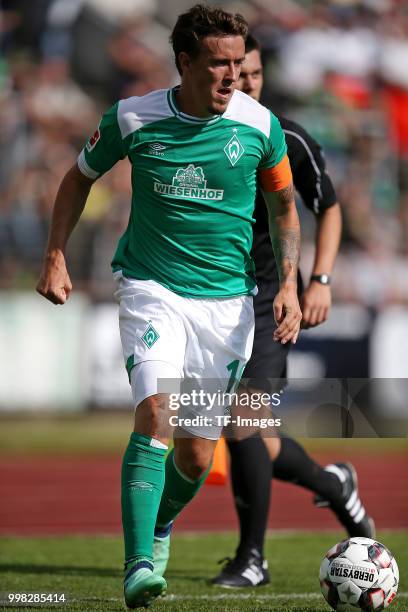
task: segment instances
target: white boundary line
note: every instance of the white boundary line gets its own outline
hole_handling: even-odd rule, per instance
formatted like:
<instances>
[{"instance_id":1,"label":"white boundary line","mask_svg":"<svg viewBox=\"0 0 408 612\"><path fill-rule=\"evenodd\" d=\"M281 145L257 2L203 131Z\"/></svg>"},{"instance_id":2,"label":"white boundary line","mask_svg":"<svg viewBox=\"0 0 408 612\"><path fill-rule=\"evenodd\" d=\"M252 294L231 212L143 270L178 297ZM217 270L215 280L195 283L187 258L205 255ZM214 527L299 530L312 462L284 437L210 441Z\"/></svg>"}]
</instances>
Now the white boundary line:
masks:
<instances>
[{"instance_id":1,"label":"white boundary line","mask_svg":"<svg viewBox=\"0 0 408 612\"><path fill-rule=\"evenodd\" d=\"M242 600L267 601L293 599L296 600L307 600L324 599L322 593L298 593L276 594L262 594L258 595L253 593L250 594L236 593L221 594L205 596L207 595L169 595L164 598L164 600L174 601L191 600L215 601L222 600ZM408 592L397 593L396 601L399 598L404 599L408 598Z\"/></svg>"},{"instance_id":2,"label":"white boundary line","mask_svg":"<svg viewBox=\"0 0 408 612\"><path fill-rule=\"evenodd\" d=\"M301 593L285 593L258 594L252 593L232 593L208 595L170 594L158 600L164 603L167 602L188 600L191 601L198 601L243 600L268 601L292 599L297 600L308 600L323 599L323 595L317 592ZM108 601L115 602L122 601L122 598L108 598L87 597L83 598L68 598L66 603L73 602L88 602L92 601L99 602ZM408 592L398 592L396 599L408 599Z\"/></svg>"}]
</instances>

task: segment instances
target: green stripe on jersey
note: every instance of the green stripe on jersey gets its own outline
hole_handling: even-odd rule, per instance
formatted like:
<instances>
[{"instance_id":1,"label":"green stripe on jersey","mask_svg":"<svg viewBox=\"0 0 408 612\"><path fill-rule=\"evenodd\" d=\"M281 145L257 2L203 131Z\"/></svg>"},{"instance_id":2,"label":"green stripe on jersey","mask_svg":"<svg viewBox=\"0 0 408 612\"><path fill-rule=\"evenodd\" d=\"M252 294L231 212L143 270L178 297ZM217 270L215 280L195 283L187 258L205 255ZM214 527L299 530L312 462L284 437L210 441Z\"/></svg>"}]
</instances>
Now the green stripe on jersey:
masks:
<instances>
[{"instance_id":1,"label":"green stripe on jersey","mask_svg":"<svg viewBox=\"0 0 408 612\"><path fill-rule=\"evenodd\" d=\"M178 109L174 90L159 90L142 97L122 100L104 115L98 129L90 139L79 157L78 164L82 172L93 178L105 172L119 160L127 156L132 166L132 204L128 227L119 242L112 264L113 270L122 270L124 275L145 280L154 280L180 295L192 297L228 297L252 293L255 287L253 263L251 257L253 214L258 169L272 167L279 163L286 152L285 138L277 119L269 110L241 92L235 92L225 113L203 120L183 114Z\"/></svg>"}]
</instances>

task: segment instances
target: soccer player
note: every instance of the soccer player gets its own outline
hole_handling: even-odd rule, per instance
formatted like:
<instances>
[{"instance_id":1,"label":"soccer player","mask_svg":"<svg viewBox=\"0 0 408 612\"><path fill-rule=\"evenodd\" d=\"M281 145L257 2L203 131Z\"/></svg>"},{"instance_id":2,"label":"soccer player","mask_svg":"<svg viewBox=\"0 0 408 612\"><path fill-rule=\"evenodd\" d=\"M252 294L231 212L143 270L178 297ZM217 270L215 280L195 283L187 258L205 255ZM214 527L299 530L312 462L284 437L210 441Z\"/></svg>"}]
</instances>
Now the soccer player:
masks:
<instances>
[{"instance_id":1,"label":"soccer player","mask_svg":"<svg viewBox=\"0 0 408 612\"><path fill-rule=\"evenodd\" d=\"M235 502L240 524L240 541L234 558L230 560L213 582L218 585L229 587L250 587L269 583L267 563L263 558L263 547L269 507L271 477L298 484L315 492L318 505L329 505L350 536L374 537L374 525L364 508L358 495L356 473L350 464L336 464L321 468L294 439L286 437L264 437L255 435L240 441L227 439L231 460L231 477ZM339 245L341 229L341 214L332 183L326 171L324 160L319 146L300 125L283 117L279 117L286 139L295 187L301 196L304 204L315 213L317 222L316 253L311 279L301 296L302 328L314 327L327 319L331 304L330 277ZM290 345L271 342L275 325L270 313L274 296L278 288L278 277L272 251L267 239L267 219L262 195L258 194L256 203L253 253L259 291L254 301L255 318L256 322L253 352L243 376L248 382L249 388L269 392L279 391L286 376L286 360ZM246 53L237 87L259 101L263 83L263 71L259 43L249 34L246 43ZM276 387L271 388L271 379L275 380Z\"/></svg>"},{"instance_id":2,"label":"soccer player","mask_svg":"<svg viewBox=\"0 0 408 612\"><path fill-rule=\"evenodd\" d=\"M184 435L175 438L174 449L164 462L169 425L169 397L160 390L159 379L193 379L205 390L212 380L235 384L251 353L253 334L252 295L255 291L254 269L251 255L253 212L258 179L265 194L280 284L272 309L278 325L273 335L281 343L295 342L299 334L301 313L297 295L297 266L299 254L300 231L284 134L276 117L251 97L235 89L244 57L247 25L242 16L198 4L178 18L171 38L182 85L117 102L106 114L62 182L54 206L47 249L37 291L55 304L65 304L72 289L64 255L68 238L80 218L92 183L125 156L131 162L133 195L128 227L120 240L111 265L117 285L121 339L136 411L133 430L122 463L122 518L125 547L124 596L129 608L144 606L163 593L167 586L159 566L159 555L166 556L172 522L200 488L207 474L216 442L223 428L217 424L202 429L186 425ZM160 545L154 560L153 547L155 536Z\"/></svg>"}]
</instances>

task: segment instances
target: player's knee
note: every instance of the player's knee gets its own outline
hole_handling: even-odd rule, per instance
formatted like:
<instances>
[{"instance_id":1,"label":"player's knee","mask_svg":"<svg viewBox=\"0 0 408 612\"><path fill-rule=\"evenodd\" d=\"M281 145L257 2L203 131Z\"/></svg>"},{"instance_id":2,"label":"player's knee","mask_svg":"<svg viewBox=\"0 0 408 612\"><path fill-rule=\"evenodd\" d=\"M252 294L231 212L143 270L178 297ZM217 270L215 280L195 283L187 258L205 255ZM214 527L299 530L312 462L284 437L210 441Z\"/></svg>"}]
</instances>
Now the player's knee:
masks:
<instances>
[{"instance_id":1,"label":"player's knee","mask_svg":"<svg viewBox=\"0 0 408 612\"><path fill-rule=\"evenodd\" d=\"M135 430L146 435L154 437L162 437L168 435L167 398L164 394L156 394L146 398L136 407L135 422Z\"/></svg>"},{"instance_id":2,"label":"player's knee","mask_svg":"<svg viewBox=\"0 0 408 612\"><path fill-rule=\"evenodd\" d=\"M191 447L175 448L175 460L177 465L183 473L191 480L199 480L205 473L211 464L212 456L212 452L205 448L202 448L197 445L192 445Z\"/></svg>"},{"instance_id":3,"label":"player's knee","mask_svg":"<svg viewBox=\"0 0 408 612\"><path fill-rule=\"evenodd\" d=\"M210 464L210 462L207 463L196 457L195 461L183 467L183 473L190 479L194 481L198 480L204 475Z\"/></svg>"}]
</instances>

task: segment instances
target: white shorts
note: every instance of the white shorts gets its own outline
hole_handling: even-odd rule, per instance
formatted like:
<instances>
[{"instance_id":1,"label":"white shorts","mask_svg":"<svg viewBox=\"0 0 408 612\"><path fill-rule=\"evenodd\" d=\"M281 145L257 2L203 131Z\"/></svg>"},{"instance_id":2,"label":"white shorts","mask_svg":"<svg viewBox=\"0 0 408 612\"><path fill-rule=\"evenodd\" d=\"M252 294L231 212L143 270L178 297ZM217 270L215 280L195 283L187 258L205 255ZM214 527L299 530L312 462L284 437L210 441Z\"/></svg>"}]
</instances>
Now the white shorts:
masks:
<instances>
[{"instance_id":1,"label":"white shorts","mask_svg":"<svg viewBox=\"0 0 408 612\"><path fill-rule=\"evenodd\" d=\"M217 439L221 434L222 426L219 419L209 420L211 414L224 414L225 400L219 401L220 394L234 391L252 350L254 327L253 301L251 296L217 299L200 299L181 297L153 280L146 281L123 277L122 272L115 272L114 276L117 287L115 297L119 303L119 314L120 332L125 363L129 374L134 402L136 407L147 397L159 393L180 393L180 386L193 381L195 390L202 389L198 402L197 393L188 407L188 414L195 416L204 415L208 417L204 426L178 423L188 432L210 439Z\"/></svg>"}]
</instances>

